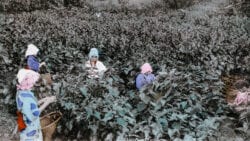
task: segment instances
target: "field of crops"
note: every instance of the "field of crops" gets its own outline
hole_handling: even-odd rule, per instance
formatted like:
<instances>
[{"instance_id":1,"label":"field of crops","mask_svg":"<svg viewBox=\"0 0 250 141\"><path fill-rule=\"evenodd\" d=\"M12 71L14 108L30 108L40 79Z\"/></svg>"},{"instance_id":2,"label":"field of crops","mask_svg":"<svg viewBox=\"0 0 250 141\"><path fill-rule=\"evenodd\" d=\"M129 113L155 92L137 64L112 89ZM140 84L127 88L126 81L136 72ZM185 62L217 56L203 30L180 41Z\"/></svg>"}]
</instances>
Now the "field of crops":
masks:
<instances>
[{"instance_id":1,"label":"field of crops","mask_svg":"<svg viewBox=\"0 0 250 141\"><path fill-rule=\"evenodd\" d=\"M232 140L246 141L250 139L250 134L249 112L243 117L232 109L225 100L223 76L233 74L249 74L250 68L250 20L245 11L241 12L236 12L235 4L227 0L205 0L188 2L180 0L171 0L147 2L144 6L137 7L125 0L118 1L118 5L114 6L102 2L93 4L89 1L79 0L64 0L59 1L49 0L24 0L20 1L16 0L4 0L0 5L0 98L0 108L7 110L10 115L14 117L16 108L15 97L16 74L23 65L25 60L24 56L27 44L32 43L38 46L40 50L38 59L47 63L47 70L42 70L42 74L47 71L52 74L53 83L51 87L38 86L35 91L40 98L46 95L56 95L58 99L56 104L51 105L46 112L57 110L62 112L63 116L58 126L56 136L67 136L69 140L74 139L80 140L89 139L93 136L103 140L112 133L113 140L122 141L126 139L146 139L179 141ZM109 69L100 81L88 79L84 64L87 60L89 50L94 47L100 50L100 59ZM135 76L144 62L150 62L158 79L152 84L137 92L134 84Z\"/></svg>"}]
</instances>

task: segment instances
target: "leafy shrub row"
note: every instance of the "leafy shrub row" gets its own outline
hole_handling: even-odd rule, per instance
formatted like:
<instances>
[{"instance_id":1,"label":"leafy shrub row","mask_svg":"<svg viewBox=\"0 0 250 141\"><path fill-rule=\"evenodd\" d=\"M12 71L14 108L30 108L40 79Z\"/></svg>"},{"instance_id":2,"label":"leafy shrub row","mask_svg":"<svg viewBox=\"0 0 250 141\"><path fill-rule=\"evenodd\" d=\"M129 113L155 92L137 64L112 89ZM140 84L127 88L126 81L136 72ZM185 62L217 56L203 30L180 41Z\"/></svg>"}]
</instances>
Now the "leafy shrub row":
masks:
<instances>
[{"instance_id":1,"label":"leafy shrub row","mask_svg":"<svg viewBox=\"0 0 250 141\"><path fill-rule=\"evenodd\" d=\"M235 9L236 7L237 11L243 14L248 16L249 18L250 14L250 9L249 11L250 7L250 1L248 0L241 0L243 1L236 0L232 0L232 4L233 2Z\"/></svg>"},{"instance_id":2,"label":"leafy shrub row","mask_svg":"<svg viewBox=\"0 0 250 141\"><path fill-rule=\"evenodd\" d=\"M56 9L71 6L84 7L87 5L86 0L2 0L0 4L0 12L14 13L19 12L29 12L37 10L38 10Z\"/></svg>"},{"instance_id":3,"label":"leafy shrub row","mask_svg":"<svg viewBox=\"0 0 250 141\"><path fill-rule=\"evenodd\" d=\"M196 2L193 0L188 0L190 1L182 0L148 0L150 1L145 0L144 2L129 0L92 0L94 1L86 0L2 0L0 4L0 12L14 13L21 12L29 12L37 10L59 9L61 8L72 7L90 8L91 9L113 10L117 11L118 10L131 9L135 10L136 9L144 9L150 7L162 8L167 9L176 9L190 6L194 4Z\"/></svg>"}]
</instances>

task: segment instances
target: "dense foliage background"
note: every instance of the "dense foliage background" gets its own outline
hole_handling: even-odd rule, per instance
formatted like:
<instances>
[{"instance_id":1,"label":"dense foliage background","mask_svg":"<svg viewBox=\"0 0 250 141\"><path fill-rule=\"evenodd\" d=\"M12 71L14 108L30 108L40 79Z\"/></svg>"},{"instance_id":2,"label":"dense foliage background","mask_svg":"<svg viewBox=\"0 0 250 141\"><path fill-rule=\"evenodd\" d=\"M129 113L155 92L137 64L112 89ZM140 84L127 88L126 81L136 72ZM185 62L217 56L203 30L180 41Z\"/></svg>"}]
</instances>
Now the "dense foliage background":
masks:
<instances>
[{"instance_id":1,"label":"dense foliage background","mask_svg":"<svg viewBox=\"0 0 250 141\"><path fill-rule=\"evenodd\" d=\"M15 110L15 76L19 68L23 67L25 51L28 43L33 43L41 49L39 56L40 60L46 61L49 71L53 76L53 85L51 89L40 87L35 91L41 95L54 95L58 96L58 102L47 110L59 110L63 113L63 117L58 127L58 134L63 134L73 138L85 138L96 134L100 139L104 139L111 132L118 141L125 138L186 140L201 140L221 138L239 134L243 140L249 139L249 123L238 121L237 117L227 105L223 95L224 84L221 79L222 75L230 74L230 72L249 72L250 60L249 17L225 10L222 14L212 10L214 6L205 1L203 6L198 4L184 9L177 9L185 6L189 6L198 1L180 3L183 1L162 1L163 5L156 3L139 9L129 7L123 3L117 8L99 9L85 1L78 0L72 1L56 1L51 0L35 2L31 0L23 1L21 5L16 0L4 0L0 7L0 60L1 76L0 83L0 100L13 114ZM84 66L89 50L92 46L100 49L100 59L110 69L100 81L87 79ZM157 76L157 81L139 92L134 89L134 78L140 67L145 61L151 63Z\"/></svg>"}]
</instances>

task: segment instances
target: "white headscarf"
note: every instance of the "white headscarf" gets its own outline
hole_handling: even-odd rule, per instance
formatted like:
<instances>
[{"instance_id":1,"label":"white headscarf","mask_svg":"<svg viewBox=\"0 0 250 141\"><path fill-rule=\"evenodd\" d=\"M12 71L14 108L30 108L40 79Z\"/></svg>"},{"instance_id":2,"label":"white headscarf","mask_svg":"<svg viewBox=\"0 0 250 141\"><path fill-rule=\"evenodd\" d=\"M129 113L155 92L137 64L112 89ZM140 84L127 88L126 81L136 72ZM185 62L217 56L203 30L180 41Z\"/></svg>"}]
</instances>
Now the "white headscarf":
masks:
<instances>
[{"instance_id":1,"label":"white headscarf","mask_svg":"<svg viewBox=\"0 0 250 141\"><path fill-rule=\"evenodd\" d=\"M22 84L22 82L25 78L29 76L29 77L33 78L35 82L39 79L40 76L39 73L36 72L32 70L26 69L20 69L18 72L17 77L19 85L21 82Z\"/></svg>"},{"instance_id":2,"label":"white headscarf","mask_svg":"<svg viewBox=\"0 0 250 141\"><path fill-rule=\"evenodd\" d=\"M29 44L27 49L25 53L25 57L26 57L30 55L37 55L37 54L39 50L34 44Z\"/></svg>"}]
</instances>

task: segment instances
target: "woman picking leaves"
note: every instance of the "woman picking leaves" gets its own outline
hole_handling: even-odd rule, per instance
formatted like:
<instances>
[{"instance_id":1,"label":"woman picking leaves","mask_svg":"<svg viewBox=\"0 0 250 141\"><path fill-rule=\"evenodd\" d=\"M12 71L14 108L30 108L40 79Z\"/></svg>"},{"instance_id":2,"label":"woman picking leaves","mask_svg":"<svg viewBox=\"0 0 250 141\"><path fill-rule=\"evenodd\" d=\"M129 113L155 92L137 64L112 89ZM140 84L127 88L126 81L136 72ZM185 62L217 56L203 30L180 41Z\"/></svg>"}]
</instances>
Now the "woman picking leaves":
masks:
<instances>
[{"instance_id":1,"label":"woman picking leaves","mask_svg":"<svg viewBox=\"0 0 250 141\"><path fill-rule=\"evenodd\" d=\"M39 50L35 45L31 44L29 44L27 49L25 53L25 56L27 60L27 68L35 71L38 72L40 67L46 64L44 63L46 62L39 63L36 57L39 51Z\"/></svg>"},{"instance_id":2,"label":"woman picking leaves","mask_svg":"<svg viewBox=\"0 0 250 141\"><path fill-rule=\"evenodd\" d=\"M155 75L151 73L153 72L151 65L148 63L146 63L142 65L141 68L141 72L136 78L136 86L139 91L143 86L144 86L148 84L151 84L155 79Z\"/></svg>"},{"instance_id":3,"label":"woman picking leaves","mask_svg":"<svg viewBox=\"0 0 250 141\"><path fill-rule=\"evenodd\" d=\"M89 53L89 60L85 63L85 67L87 68L88 73L88 77L91 78L100 78L107 69L102 62L98 60L99 58L99 54L97 49L95 48L91 48L90 52Z\"/></svg>"},{"instance_id":4,"label":"woman picking leaves","mask_svg":"<svg viewBox=\"0 0 250 141\"><path fill-rule=\"evenodd\" d=\"M20 130L20 141L43 141L41 129L40 120L39 118L40 114L50 103L55 102L56 98L55 96L47 97L38 101L37 100L32 91L31 91L34 85L38 80L40 76L38 73L32 70L28 69L22 69L18 71L17 77L18 81L16 98L17 108L18 109L17 113L18 117L17 121L19 132ZM40 107L37 106L40 105Z\"/></svg>"},{"instance_id":5,"label":"woman picking leaves","mask_svg":"<svg viewBox=\"0 0 250 141\"><path fill-rule=\"evenodd\" d=\"M248 105L249 102L250 104L250 92L249 83L245 80L238 80L234 85L237 90L238 88L238 91L235 99L233 105L239 106L242 105L246 105L244 106Z\"/></svg>"}]
</instances>

